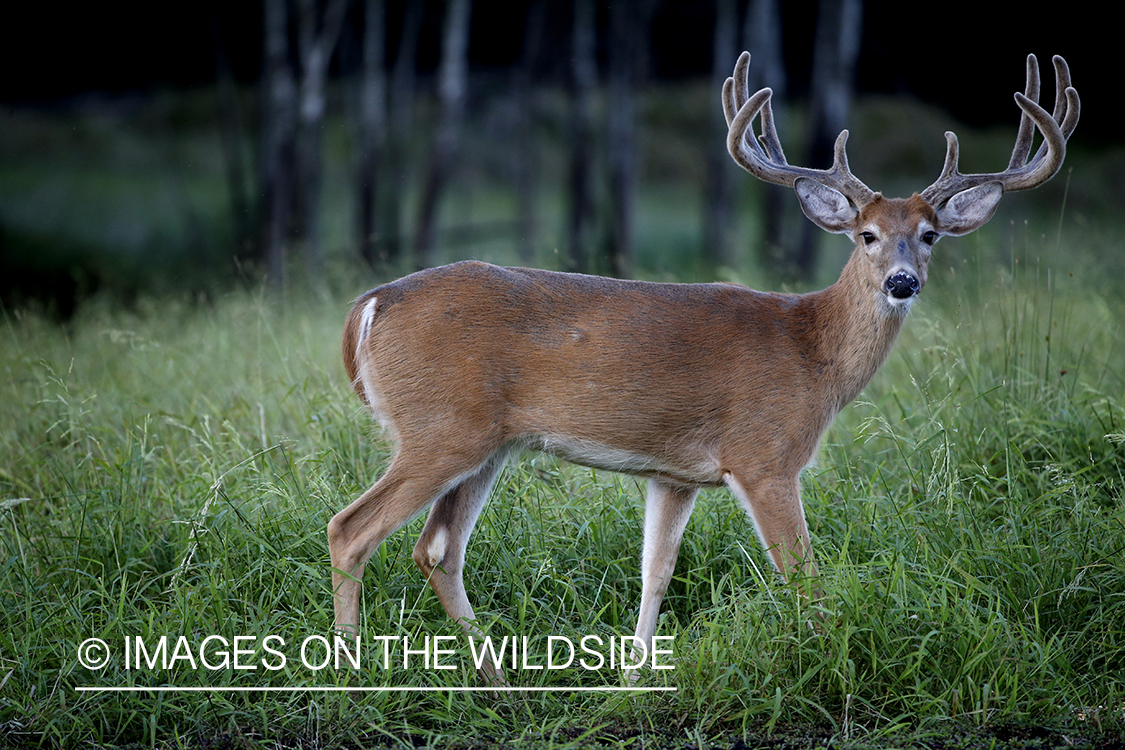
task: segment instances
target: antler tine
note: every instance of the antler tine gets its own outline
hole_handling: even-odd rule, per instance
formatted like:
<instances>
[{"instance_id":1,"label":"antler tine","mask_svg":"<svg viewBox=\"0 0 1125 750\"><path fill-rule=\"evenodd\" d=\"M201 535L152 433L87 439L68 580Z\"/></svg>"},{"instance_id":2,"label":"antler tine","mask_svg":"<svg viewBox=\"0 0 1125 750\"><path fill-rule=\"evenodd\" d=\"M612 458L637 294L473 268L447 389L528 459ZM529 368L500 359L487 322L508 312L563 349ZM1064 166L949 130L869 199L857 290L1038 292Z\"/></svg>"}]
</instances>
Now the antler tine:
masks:
<instances>
[{"instance_id":1,"label":"antler tine","mask_svg":"<svg viewBox=\"0 0 1125 750\"><path fill-rule=\"evenodd\" d=\"M1072 86L1069 68L1064 58L1055 54L1052 59L1056 73L1056 102L1052 116L1060 125L1064 138L1069 138L1076 126L1079 118L1080 110L1076 91ZM1074 102L1071 102L1072 96L1072 91Z\"/></svg>"},{"instance_id":2,"label":"antler tine","mask_svg":"<svg viewBox=\"0 0 1125 750\"><path fill-rule=\"evenodd\" d=\"M1056 94L1054 107L1051 117L1059 126L1063 139L1067 140L1076 127L1080 110L1076 92L1071 85L1069 68L1066 62L1061 56L1055 55L1052 60L1056 75ZM1038 160L1044 157L1049 144L1044 140L1033 159ZM1021 167L1026 161L1026 151L1023 158L1017 161L1014 154L1010 166ZM1021 114L1021 135L1024 123L1028 119L1027 114ZM1038 98L1025 93L1025 96L1038 102ZM1029 63L1035 60L1034 55L1029 55ZM1036 64L1035 72L1038 81L1038 68ZM1069 103L1072 97L1075 103Z\"/></svg>"},{"instance_id":3,"label":"antler tine","mask_svg":"<svg viewBox=\"0 0 1125 750\"><path fill-rule=\"evenodd\" d=\"M998 173L962 174L957 171L958 143L955 133L946 132L947 152L942 172L937 181L921 193L921 197L935 207L940 207L958 192L989 182L997 182L1010 191L1034 188L1052 178L1061 167L1065 156L1067 140L1076 127L1080 113L1080 102L1077 92L1071 85L1069 68L1059 55L1053 58L1056 75L1056 95L1053 113L1049 113L1038 104L1040 86L1038 65L1034 55L1029 55L1027 61L1027 82L1024 93L1015 93L1016 104L1021 108L1021 118L1015 146L1007 170ZM1028 160L1036 128L1043 135L1043 143L1032 158Z\"/></svg>"},{"instance_id":4,"label":"antler tine","mask_svg":"<svg viewBox=\"0 0 1125 750\"><path fill-rule=\"evenodd\" d=\"M1067 63L1061 56L1055 55L1052 60L1056 71L1056 100L1052 117L1059 125L1064 140L1068 139L1076 127L1080 116L1080 102L1077 92L1071 84L1070 72Z\"/></svg>"},{"instance_id":5,"label":"antler tine","mask_svg":"<svg viewBox=\"0 0 1125 750\"><path fill-rule=\"evenodd\" d=\"M749 53L744 51L738 59L731 77L727 78L724 84L722 95L725 116L729 127L736 115L749 98L748 70L751 57Z\"/></svg>"},{"instance_id":6,"label":"antler tine","mask_svg":"<svg viewBox=\"0 0 1125 750\"><path fill-rule=\"evenodd\" d=\"M748 72L751 55L744 51L736 63L733 76L725 80L722 96L725 116L729 128L739 111L749 98ZM784 163L785 159L776 130L775 120L772 113L771 97L767 97L760 110L763 134L758 137L771 159ZM762 91L773 91L767 88Z\"/></svg>"},{"instance_id":7,"label":"antler tine","mask_svg":"<svg viewBox=\"0 0 1125 750\"><path fill-rule=\"evenodd\" d=\"M943 183L951 179L957 172L959 157L959 142L955 133L951 131L946 131L945 136L947 144L947 150L943 169L938 179L934 184L935 186Z\"/></svg>"},{"instance_id":8,"label":"antler tine","mask_svg":"<svg viewBox=\"0 0 1125 750\"><path fill-rule=\"evenodd\" d=\"M831 169L823 170L792 166L786 160L777 132L771 104L772 90L764 87L750 96L748 84L749 53L743 51L736 64L732 77L725 82L723 90L723 105L728 125L728 149L735 162L762 180L769 183L791 186L801 177L811 178L838 190L858 207L870 201L875 193L850 173L845 148L849 131L842 131L836 142L834 162ZM753 120L761 114L761 136L755 137L752 126Z\"/></svg>"},{"instance_id":9,"label":"antler tine","mask_svg":"<svg viewBox=\"0 0 1125 750\"><path fill-rule=\"evenodd\" d=\"M733 79L728 77L724 83L722 94L722 104L726 121L729 128L738 110L734 103L734 83Z\"/></svg>"},{"instance_id":10,"label":"antler tine","mask_svg":"<svg viewBox=\"0 0 1125 750\"><path fill-rule=\"evenodd\" d=\"M758 139L765 150L770 160L780 164L788 164L776 130L776 121L772 112L772 95L765 102L761 112L761 124L762 132Z\"/></svg>"},{"instance_id":11,"label":"antler tine","mask_svg":"<svg viewBox=\"0 0 1125 750\"><path fill-rule=\"evenodd\" d=\"M1035 131L1035 126L1027 112L1022 112L1015 145L1009 164L1009 169L1022 166L1026 163L1031 147ZM1038 104L1040 92L1040 78L1037 60L1034 54L1029 54L1026 61L1027 73L1024 96L1029 100Z\"/></svg>"}]
</instances>

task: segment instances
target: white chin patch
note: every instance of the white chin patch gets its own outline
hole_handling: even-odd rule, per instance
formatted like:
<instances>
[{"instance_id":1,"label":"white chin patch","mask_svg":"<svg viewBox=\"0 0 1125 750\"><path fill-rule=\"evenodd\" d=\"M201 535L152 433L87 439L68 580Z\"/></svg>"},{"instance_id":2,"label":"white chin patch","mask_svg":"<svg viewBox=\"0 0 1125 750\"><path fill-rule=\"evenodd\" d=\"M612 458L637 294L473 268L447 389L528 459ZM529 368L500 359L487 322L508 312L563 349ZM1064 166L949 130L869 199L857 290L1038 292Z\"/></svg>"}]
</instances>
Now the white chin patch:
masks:
<instances>
[{"instance_id":1,"label":"white chin patch","mask_svg":"<svg viewBox=\"0 0 1125 750\"><path fill-rule=\"evenodd\" d=\"M894 311L904 313L909 311L911 306L918 295L913 295L907 298L901 299L888 294L884 296L888 304Z\"/></svg>"}]
</instances>

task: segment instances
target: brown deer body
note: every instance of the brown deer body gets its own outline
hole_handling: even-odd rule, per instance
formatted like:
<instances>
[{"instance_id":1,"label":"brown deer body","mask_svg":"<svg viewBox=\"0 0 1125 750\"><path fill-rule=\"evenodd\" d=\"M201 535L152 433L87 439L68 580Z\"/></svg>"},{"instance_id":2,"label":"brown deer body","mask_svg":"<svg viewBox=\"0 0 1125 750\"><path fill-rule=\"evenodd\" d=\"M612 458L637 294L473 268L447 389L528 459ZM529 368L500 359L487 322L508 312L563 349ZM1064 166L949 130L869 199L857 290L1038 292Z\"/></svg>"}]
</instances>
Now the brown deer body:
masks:
<instances>
[{"instance_id":1,"label":"brown deer body","mask_svg":"<svg viewBox=\"0 0 1125 750\"><path fill-rule=\"evenodd\" d=\"M749 56L744 53L723 92L733 157L763 180L794 186L806 216L826 231L851 234L857 246L835 285L804 295L762 293L732 284L656 284L465 262L420 272L368 292L357 300L346 322L342 354L354 387L392 436L398 448L383 478L329 523L337 629L354 632L359 622L359 581L366 561L382 541L420 511L432 506L413 556L450 616L477 635L462 576L467 540L499 470L511 450L532 447L580 464L649 478L642 560L642 596L636 637L649 644L696 494L701 487L727 485L743 503L780 573L816 575L797 479L835 415L863 389L888 355L914 298L925 282L931 247L941 235L968 233L989 220L1004 190L1037 186L1058 171L1079 106L1061 58L1056 58L1058 97L1053 116L1038 107L1038 71L1029 57L1027 97L1016 96L1025 114L1009 170L995 175L962 175L956 171L957 143L951 133L944 173L923 195L891 200L868 189L848 171L842 132L831 171L788 166L774 132L767 88L750 97L745 84ZM1045 144L1029 163L1032 123L1044 134ZM747 130L760 112L763 132L761 146ZM485 678L502 679L497 666L485 664Z\"/></svg>"}]
</instances>

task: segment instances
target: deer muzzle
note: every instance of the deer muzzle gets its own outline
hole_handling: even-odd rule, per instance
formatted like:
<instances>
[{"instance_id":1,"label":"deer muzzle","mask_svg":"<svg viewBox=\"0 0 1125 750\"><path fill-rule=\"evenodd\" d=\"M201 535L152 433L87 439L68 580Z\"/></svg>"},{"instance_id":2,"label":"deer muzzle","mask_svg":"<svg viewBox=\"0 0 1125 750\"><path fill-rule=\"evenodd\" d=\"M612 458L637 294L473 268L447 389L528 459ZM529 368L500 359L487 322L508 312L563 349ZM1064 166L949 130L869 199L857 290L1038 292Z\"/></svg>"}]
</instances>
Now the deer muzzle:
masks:
<instances>
[{"instance_id":1,"label":"deer muzzle","mask_svg":"<svg viewBox=\"0 0 1125 750\"><path fill-rule=\"evenodd\" d=\"M899 271L888 278L885 283L885 288L888 294L896 299L905 300L917 294L921 287L919 280L913 275L904 271Z\"/></svg>"}]
</instances>

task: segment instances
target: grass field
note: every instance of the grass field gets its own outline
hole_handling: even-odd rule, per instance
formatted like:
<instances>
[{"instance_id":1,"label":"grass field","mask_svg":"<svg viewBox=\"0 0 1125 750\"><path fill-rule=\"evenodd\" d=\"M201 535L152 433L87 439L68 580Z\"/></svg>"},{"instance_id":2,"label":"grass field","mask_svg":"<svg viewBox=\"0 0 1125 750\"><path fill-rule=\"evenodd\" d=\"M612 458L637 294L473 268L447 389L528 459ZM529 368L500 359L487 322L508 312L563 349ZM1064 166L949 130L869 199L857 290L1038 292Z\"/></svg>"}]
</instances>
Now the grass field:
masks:
<instances>
[{"instance_id":1,"label":"grass field","mask_svg":"<svg viewBox=\"0 0 1125 750\"><path fill-rule=\"evenodd\" d=\"M6 312L0 327L0 581L0 738L17 745L186 746L488 745L569 746L721 747L767 741L774 746L1121 746L1125 697L1125 353L1120 300L1089 290L1090 264L1076 264L1074 275L1049 271L1035 258L1056 251L1056 239L1015 239L1002 228L941 247L951 262L937 269L889 362L858 402L844 411L803 480L807 510L824 579L824 633L808 628L809 609L771 572L743 513L725 492L705 493L690 524L658 633L672 636L670 670L650 671L641 685L677 688L674 693L486 693L80 692L78 687L337 687L362 685L450 687L476 685L465 643L454 640L451 671L381 664L372 646L359 669L316 668L323 652L298 653L305 639L330 633L331 613L325 522L379 474L389 450L345 383L336 345L346 299L283 299L237 291L206 305L168 298L143 300L132 310L92 303L66 328L26 313ZM530 456L508 466L472 540L467 581L479 614L494 635L527 636L541 652L545 637L630 634L639 595L641 489L636 481ZM365 577L366 636L458 636L409 559L418 522L379 549ZM621 686L619 670L516 670L513 682L527 687ZM90 637L105 640L112 658L103 670L82 667L79 647ZM169 668L136 660L138 636L155 662L160 636L167 636Z\"/></svg>"}]
</instances>

